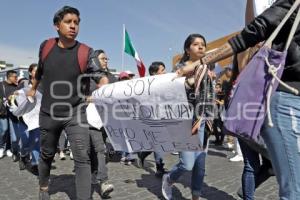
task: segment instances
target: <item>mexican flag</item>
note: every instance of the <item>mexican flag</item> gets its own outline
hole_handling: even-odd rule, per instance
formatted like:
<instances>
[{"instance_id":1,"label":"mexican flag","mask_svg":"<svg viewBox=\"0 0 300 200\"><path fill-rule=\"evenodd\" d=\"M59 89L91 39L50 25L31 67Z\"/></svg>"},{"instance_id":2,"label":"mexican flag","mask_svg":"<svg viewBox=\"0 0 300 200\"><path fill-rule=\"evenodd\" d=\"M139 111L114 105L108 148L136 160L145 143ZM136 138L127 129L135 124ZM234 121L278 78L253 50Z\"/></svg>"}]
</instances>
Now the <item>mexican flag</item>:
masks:
<instances>
[{"instance_id":1,"label":"mexican flag","mask_svg":"<svg viewBox=\"0 0 300 200\"><path fill-rule=\"evenodd\" d=\"M125 34L124 39L124 50L125 52L133 57L134 57L135 60L137 64L138 70L140 77L144 77L145 75L146 70L144 65L138 54L133 45L130 39L129 35L126 30L125 28L124 30Z\"/></svg>"}]
</instances>

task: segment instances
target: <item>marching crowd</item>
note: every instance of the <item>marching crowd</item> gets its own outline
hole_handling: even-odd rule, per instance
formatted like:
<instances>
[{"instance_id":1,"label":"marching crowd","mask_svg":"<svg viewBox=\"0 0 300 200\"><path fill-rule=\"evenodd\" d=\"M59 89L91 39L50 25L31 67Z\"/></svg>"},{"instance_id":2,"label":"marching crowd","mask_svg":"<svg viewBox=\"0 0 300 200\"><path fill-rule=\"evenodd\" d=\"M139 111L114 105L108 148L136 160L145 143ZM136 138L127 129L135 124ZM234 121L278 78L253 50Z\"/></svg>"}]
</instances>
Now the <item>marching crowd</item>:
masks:
<instances>
[{"instance_id":1,"label":"marching crowd","mask_svg":"<svg viewBox=\"0 0 300 200\"><path fill-rule=\"evenodd\" d=\"M115 188L109 181L106 159L112 151L104 127L99 130L88 124L85 111L87 102L92 102L91 93L106 84L133 79L133 75L122 71L117 78L111 73L108 67L108 58L104 50L94 50L86 45L75 40L79 30L80 14L76 8L65 6L55 13L53 22L59 37L45 40L40 47L38 64L31 64L28 70L30 78L18 80L17 72L12 70L6 72L6 80L0 83L0 96L2 101L0 106L0 159L5 156L12 157L13 162L19 162L20 170L27 169L39 178L39 200L50 200L49 189L49 184L51 165L56 154L63 160L67 152L74 161L76 196L78 200L86 200L91 199L91 188L92 184L99 186L101 198L108 198ZM283 200L300 200L300 147L299 143L300 111L300 96L280 85L271 99L270 114L274 120L274 124L272 128L265 123L260 131L265 143L268 155L263 154L241 138L225 137L225 131L223 127L224 114L229 104L233 85L237 76L243 67L239 59L239 53L268 39L274 30L280 23L293 5L299 7L299 0L278 0L273 5L247 25L242 31L216 50L212 52L206 52L206 40L204 36L198 33L189 35L184 42L183 49L184 53L177 65L176 77L185 76L186 97L191 105L201 104L200 108L194 111L193 124L191 132L197 134L200 144L204 147L204 151L190 152L178 152L178 162L169 170L164 169L164 159L160 152L154 152L156 167L156 176L162 179L162 195L168 200L172 199L172 190L173 184L188 171L192 171L191 186L192 200L200 200L202 193L202 188L205 172L205 166L210 134L215 136L215 145L226 145L230 148L235 147L236 156L229 161L243 161L242 187L237 189L238 195L245 200L254 199L255 189L272 175L276 176L279 187L279 197ZM291 36L291 43L288 49L285 67L281 80L298 92L300 88L300 41L298 27L295 35ZM15 116L12 111L13 107L18 106L15 99L21 89L25 90L28 99L34 99L38 92L43 94L39 114L39 127L29 130L25 120L25 116ZM287 42L288 34L296 18L297 8L274 41L271 47L280 52ZM142 168L145 160L152 152L138 152L134 153L120 152L121 156L120 162L129 165L136 160ZM232 69L226 68L221 78L214 73L214 63L231 55L235 57ZM167 73L164 62L156 61L149 66L149 76ZM81 75L90 74L88 78Z\"/></svg>"}]
</instances>

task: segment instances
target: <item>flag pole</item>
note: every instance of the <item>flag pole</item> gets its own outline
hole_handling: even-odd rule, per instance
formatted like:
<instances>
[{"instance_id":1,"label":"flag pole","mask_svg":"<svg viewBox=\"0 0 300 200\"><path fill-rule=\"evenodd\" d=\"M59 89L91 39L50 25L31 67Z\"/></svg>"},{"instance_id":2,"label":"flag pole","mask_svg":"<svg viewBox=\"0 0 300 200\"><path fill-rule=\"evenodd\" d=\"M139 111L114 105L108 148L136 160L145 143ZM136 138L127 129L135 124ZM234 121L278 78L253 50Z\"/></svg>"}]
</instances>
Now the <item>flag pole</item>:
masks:
<instances>
[{"instance_id":1,"label":"flag pole","mask_svg":"<svg viewBox=\"0 0 300 200\"><path fill-rule=\"evenodd\" d=\"M122 71L124 71L124 56L125 42L125 24L123 24L123 31L122 46L122 63L121 68L122 66Z\"/></svg>"}]
</instances>

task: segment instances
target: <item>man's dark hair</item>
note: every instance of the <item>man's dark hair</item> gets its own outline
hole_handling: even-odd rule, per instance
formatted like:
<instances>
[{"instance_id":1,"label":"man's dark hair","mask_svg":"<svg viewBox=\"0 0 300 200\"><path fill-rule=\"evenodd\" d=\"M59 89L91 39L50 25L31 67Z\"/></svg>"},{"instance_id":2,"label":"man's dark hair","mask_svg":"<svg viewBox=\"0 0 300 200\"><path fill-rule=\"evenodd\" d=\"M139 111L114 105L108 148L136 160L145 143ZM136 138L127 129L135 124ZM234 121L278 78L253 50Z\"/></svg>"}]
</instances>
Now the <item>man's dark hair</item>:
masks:
<instances>
[{"instance_id":1,"label":"man's dark hair","mask_svg":"<svg viewBox=\"0 0 300 200\"><path fill-rule=\"evenodd\" d=\"M156 62L152 62L152 63L149 68L149 73L150 75L154 75L157 74L158 70L159 70L159 66L162 65L165 69L165 64L163 62L157 61Z\"/></svg>"},{"instance_id":2,"label":"man's dark hair","mask_svg":"<svg viewBox=\"0 0 300 200\"><path fill-rule=\"evenodd\" d=\"M56 25L60 23L66 14L74 14L78 16L79 20L80 23L80 13L78 9L68 6L64 6L64 7L57 11L54 16L53 21L54 25Z\"/></svg>"},{"instance_id":3,"label":"man's dark hair","mask_svg":"<svg viewBox=\"0 0 300 200\"><path fill-rule=\"evenodd\" d=\"M8 79L11 75L16 74L18 73L14 70L9 70L6 72L6 76Z\"/></svg>"}]
</instances>

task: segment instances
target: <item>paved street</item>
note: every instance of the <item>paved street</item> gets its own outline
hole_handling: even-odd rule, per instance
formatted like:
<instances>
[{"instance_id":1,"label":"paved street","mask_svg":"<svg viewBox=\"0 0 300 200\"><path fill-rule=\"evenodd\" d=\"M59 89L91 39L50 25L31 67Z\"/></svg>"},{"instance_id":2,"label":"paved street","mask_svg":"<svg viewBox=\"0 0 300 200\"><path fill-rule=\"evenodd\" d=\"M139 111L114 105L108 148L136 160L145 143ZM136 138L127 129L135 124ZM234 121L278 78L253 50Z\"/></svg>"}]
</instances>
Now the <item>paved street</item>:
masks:
<instances>
[{"instance_id":1,"label":"paved street","mask_svg":"<svg viewBox=\"0 0 300 200\"><path fill-rule=\"evenodd\" d=\"M140 169L134 166L126 166L119 163L116 158L108 164L110 178L115 187L115 191L111 194L111 199L116 200L146 200L163 199L161 193L161 180L154 176L155 164L151 154L145 163L145 169ZM206 164L206 174L203 195L203 199L214 200L230 200L239 199L236 193L241 183L242 162L236 163L229 162L227 157L233 154L222 147L218 147L211 146ZM19 171L18 163L13 163L10 158L6 157L0 160L0 200L33 200L38 199L38 179L32 175L27 171ZM74 182L73 163L67 156L67 160L62 161L57 158L53 166L51 181L50 192L52 200L62 200L75 199ZM278 199L276 181L274 176L258 188L256 192L256 200ZM176 183L173 191L175 200L184 200L191 199L189 184L191 174L189 173L180 179L179 183ZM166 157L166 166L169 170L173 164L177 162L177 156L168 154ZM93 199L101 199L97 192L100 191L94 188Z\"/></svg>"}]
</instances>

